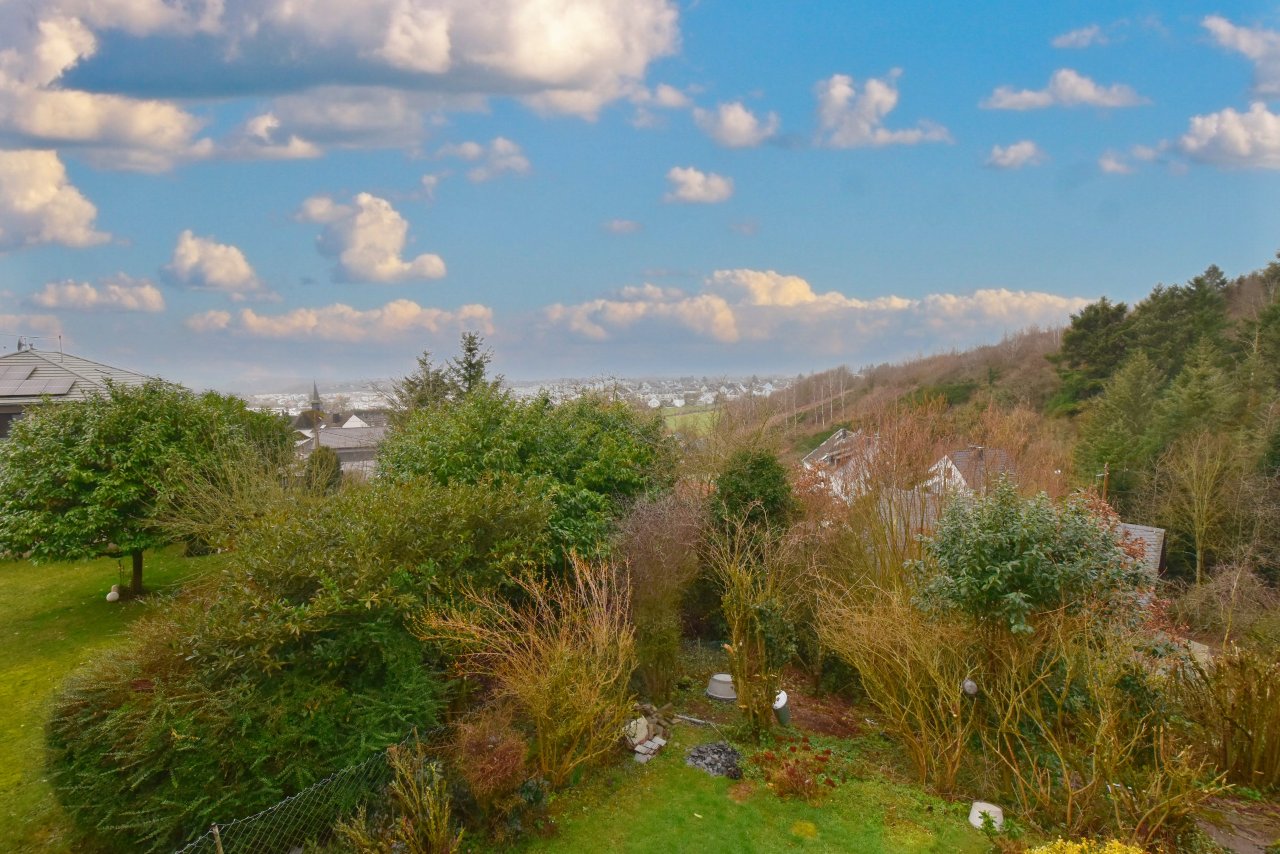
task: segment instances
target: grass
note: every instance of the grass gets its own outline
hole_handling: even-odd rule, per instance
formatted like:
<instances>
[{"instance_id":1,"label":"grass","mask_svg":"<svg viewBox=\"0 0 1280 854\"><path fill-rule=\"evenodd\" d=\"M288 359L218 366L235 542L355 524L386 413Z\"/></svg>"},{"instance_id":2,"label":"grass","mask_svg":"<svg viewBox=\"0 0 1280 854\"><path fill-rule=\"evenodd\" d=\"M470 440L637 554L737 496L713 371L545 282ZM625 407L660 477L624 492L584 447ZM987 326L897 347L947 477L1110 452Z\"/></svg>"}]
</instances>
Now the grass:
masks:
<instances>
[{"instance_id":1,"label":"grass","mask_svg":"<svg viewBox=\"0 0 1280 854\"><path fill-rule=\"evenodd\" d=\"M681 433L692 436L709 433L713 425L717 410L715 406L705 407L664 407L661 412L668 430L674 433Z\"/></svg>"},{"instance_id":2,"label":"grass","mask_svg":"<svg viewBox=\"0 0 1280 854\"><path fill-rule=\"evenodd\" d=\"M43 731L49 700L64 677L77 666L107 652L146 607L142 602L107 603L104 598L113 583L127 584L126 569L110 558L33 566L26 562L0 562L0 642L5 644L9 653L0 660L0 851L73 851L64 819L43 774ZM151 591L171 590L217 558L187 559L175 550L148 554L144 580Z\"/></svg>"},{"instance_id":3,"label":"grass","mask_svg":"<svg viewBox=\"0 0 1280 854\"><path fill-rule=\"evenodd\" d=\"M855 851L864 854L922 854L926 852L987 852L991 843L966 823L965 805L952 805L922 792L919 788L870 775L840 784L816 804L780 798L756 779L739 782L713 777L683 763L686 748L717 737L708 731L683 724L675 730L672 741L659 756L643 766L629 760L589 778L582 786L554 798L550 813L557 831L553 837L530 840L518 848L523 852L615 851L636 853L686 851L713 854L748 851Z\"/></svg>"}]
</instances>

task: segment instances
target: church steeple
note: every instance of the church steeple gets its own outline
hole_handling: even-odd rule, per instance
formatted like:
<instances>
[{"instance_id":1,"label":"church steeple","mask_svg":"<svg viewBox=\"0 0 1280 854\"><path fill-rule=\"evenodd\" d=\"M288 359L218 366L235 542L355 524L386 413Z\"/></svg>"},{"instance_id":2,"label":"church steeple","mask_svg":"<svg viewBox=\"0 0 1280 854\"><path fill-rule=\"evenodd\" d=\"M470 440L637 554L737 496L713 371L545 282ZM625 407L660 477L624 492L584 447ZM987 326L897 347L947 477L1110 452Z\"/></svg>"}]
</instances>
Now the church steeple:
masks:
<instances>
[{"instance_id":1,"label":"church steeple","mask_svg":"<svg viewBox=\"0 0 1280 854\"><path fill-rule=\"evenodd\" d=\"M310 403L311 412L323 412L323 403L319 395L317 383L313 379L313 391Z\"/></svg>"}]
</instances>

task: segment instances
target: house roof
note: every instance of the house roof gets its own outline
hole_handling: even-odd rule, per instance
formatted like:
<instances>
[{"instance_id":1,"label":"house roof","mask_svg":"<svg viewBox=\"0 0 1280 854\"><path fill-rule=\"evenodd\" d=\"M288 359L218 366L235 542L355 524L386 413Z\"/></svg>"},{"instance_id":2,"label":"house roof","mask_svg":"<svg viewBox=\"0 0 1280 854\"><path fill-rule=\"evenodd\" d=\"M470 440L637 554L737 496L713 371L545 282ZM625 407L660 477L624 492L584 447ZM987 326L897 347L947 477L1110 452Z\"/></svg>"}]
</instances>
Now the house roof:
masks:
<instances>
[{"instance_id":1,"label":"house roof","mask_svg":"<svg viewBox=\"0 0 1280 854\"><path fill-rule=\"evenodd\" d=\"M1016 474L1016 468L1009 453L1001 449L973 446L952 452L946 455L964 480L966 486L971 488L983 486L994 479L1006 474L1012 476Z\"/></svg>"},{"instance_id":2,"label":"house roof","mask_svg":"<svg viewBox=\"0 0 1280 854\"><path fill-rule=\"evenodd\" d=\"M837 464L839 453L845 446L850 444L860 435L861 431L852 432L842 427L837 430L802 459L802 464L807 468L812 468L819 465L830 466Z\"/></svg>"},{"instance_id":3,"label":"house roof","mask_svg":"<svg viewBox=\"0 0 1280 854\"><path fill-rule=\"evenodd\" d=\"M119 385L140 386L152 378L135 372L95 362L75 355L28 349L0 355L0 405L28 406L38 403L46 396L54 400L65 401L83 400L106 391L108 381Z\"/></svg>"},{"instance_id":4,"label":"house roof","mask_svg":"<svg viewBox=\"0 0 1280 854\"><path fill-rule=\"evenodd\" d=\"M321 430L319 434L320 445L334 449L369 448L375 447L380 444L387 434L387 427L371 427L345 428L335 427ZM297 444L301 450L309 450L311 446L311 439L309 438Z\"/></svg>"},{"instance_id":5,"label":"house roof","mask_svg":"<svg viewBox=\"0 0 1280 854\"><path fill-rule=\"evenodd\" d=\"M1160 528L1129 523L1121 523L1118 527L1124 539L1143 543L1143 556L1142 561L1144 569L1153 577L1158 576L1161 566L1164 552L1165 530Z\"/></svg>"}]
</instances>

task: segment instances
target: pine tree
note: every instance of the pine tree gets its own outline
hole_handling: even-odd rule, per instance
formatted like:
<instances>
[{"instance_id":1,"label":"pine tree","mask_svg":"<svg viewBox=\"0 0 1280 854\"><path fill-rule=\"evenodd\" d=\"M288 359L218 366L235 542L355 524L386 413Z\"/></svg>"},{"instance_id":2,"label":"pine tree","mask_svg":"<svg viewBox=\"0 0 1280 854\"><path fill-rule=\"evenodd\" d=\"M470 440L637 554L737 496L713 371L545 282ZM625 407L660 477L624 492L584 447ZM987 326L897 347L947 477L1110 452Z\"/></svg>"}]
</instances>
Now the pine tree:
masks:
<instances>
[{"instance_id":1,"label":"pine tree","mask_svg":"<svg viewBox=\"0 0 1280 854\"><path fill-rule=\"evenodd\" d=\"M1075 450L1075 465L1078 478L1085 483L1094 483L1106 470L1108 485L1108 498L1119 509L1131 508L1135 492L1151 468L1157 449L1154 439L1155 416L1163 378L1161 373L1146 355L1140 352L1128 359L1105 385L1103 394L1089 404L1083 417L1080 440Z\"/></svg>"}]
</instances>

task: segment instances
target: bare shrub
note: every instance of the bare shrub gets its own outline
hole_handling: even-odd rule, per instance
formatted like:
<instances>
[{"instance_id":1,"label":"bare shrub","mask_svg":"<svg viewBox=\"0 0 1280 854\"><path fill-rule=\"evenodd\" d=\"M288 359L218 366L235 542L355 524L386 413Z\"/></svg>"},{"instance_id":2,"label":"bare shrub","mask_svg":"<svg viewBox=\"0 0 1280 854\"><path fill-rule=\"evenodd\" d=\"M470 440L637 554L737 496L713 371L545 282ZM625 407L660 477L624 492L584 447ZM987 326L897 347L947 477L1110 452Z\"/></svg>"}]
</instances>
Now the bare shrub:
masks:
<instances>
[{"instance_id":1,"label":"bare shrub","mask_svg":"<svg viewBox=\"0 0 1280 854\"><path fill-rule=\"evenodd\" d=\"M972 700L963 693L963 682L978 671L981 658L974 633L966 623L940 615L927 615L912 605L908 592L896 589L881 591L872 603L852 599L833 587L824 592L818 631L826 647L859 672L864 691L879 710L886 729L903 743L921 781L942 793L954 792L976 722Z\"/></svg>"},{"instance_id":2,"label":"bare shrub","mask_svg":"<svg viewBox=\"0 0 1280 854\"><path fill-rule=\"evenodd\" d=\"M705 515L705 503L686 492L671 492L656 498L639 500L620 522L615 542L615 552L631 592L631 611L636 633L636 645L642 691L657 703L669 700L678 676L680 647L680 604L699 571L698 551Z\"/></svg>"},{"instance_id":3,"label":"bare shrub","mask_svg":"<svg viewBox=\"0 0 1280 854\"><path fill-rule=\"evenodd\" d=\"M1192 660L1179 671L1175 684L1182 709L1194 723L1203 751L1232 782L1261 790L1280 788L1280 662L1271 655L1247 648L1232 646L1218 656L1209 667Z\"/></svg>"},{"instance_id":4,"label":"bare shrub","mask_svg":"<svg viewBox=\"0 0 1280 854\"><path fill-rule=\"evenodd\" d=\"M1280 594L1245 565L1220 566L1210 579L1203 584L1190 587L1174 602L1174 616L1181 623L1196 631L1222 636L1224 643L1246 637L1257 624L1280 609Z\"/></svg>"},{"instance_id":5,"label":"bare shrub","mask_svg":"<svg viewBox=\"0 0 1280 854\"><path fill-rule=\"evenodd\" d=\"M454 641L462 647L457 666L467 674L494 680L496 699L512 703L519 716L532 727L538 772L554 787L564 786L576 768L593 762L614 747L633 703L626 687L636 664L634 632L629 622L630 596L611 566L586 562L574 557L569 578L548 580L525 577L518 580L521 603L517 605L495 595L471 591L465 595L466 606L422 613L415 621L415 631L424 639Z\"/></svg>"},{"instance_id":6,"label":"bare shrub","mask_svg":"<svg viewBox=\"0 0 1280 854\"><path fill-rule=\"evenodd\" d=\"M1134 655L1135 637L1108 629L1093 612L1046 615L1032 635L986 632L988 661L977 681L983 719L977 729L986 757L996 763L1007 790L1022 811L1042 825L1060 828L1071 834L1119 833L1144 847L1173 828L1222 788L1216 782L1204 783L1205 764L1167 728L1160 715L1143 700L1146 677Z\"/></svg>"},{"instance_id":7,"label":"bare shrub","mask_svg":"<svg viewBox=\"0 0 1280 854\"><path fill-rule=\"evenodd\" d=\"M480 820L490 827L522 799L515 794L528 777L527 761L529 749L527 742L514 727L510 710L504 706L491 706L480 710L462 721L456 726L450 752L451 765L475 801Z\"/></svg>"},{"instance_id":8,"label":"bare shrub","mask_svg":"<svg viewBox=\"0 0 1280 854\"><path fill-rule=\"evenodd\" d=\"M386 755L394 776L386 791L386 808L371 816L363 806L352 819L340 823L334 827L339 841L357 854L452 854L460 849L462 833L452 827L450 801L445 780L437 767L427 759L426 746L416 741L409 745L390 747Z\"/></svg>"},{"instance_id":9,"label":"bare shrub","mask_svg":"<svg viewBox=\"0 0 1280 854\"><path fill-rule=\"evenodd\" d=\"M757 739L773 725L772 705L778 690L782 668L795 656L794 611L798 598L793 595L800 573L794 564L795 542L788 539L784 530L750 526L741 519L728 523L711 536L706 547L705 560L721 589L721 605L731 641L726 646L739 707L744 713L749 733Z\"/></svg>"}]
</instances>

